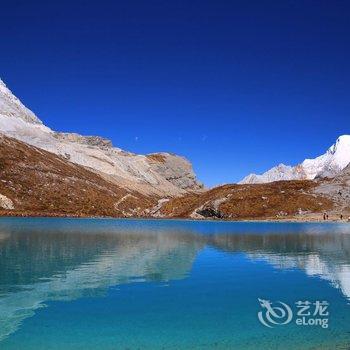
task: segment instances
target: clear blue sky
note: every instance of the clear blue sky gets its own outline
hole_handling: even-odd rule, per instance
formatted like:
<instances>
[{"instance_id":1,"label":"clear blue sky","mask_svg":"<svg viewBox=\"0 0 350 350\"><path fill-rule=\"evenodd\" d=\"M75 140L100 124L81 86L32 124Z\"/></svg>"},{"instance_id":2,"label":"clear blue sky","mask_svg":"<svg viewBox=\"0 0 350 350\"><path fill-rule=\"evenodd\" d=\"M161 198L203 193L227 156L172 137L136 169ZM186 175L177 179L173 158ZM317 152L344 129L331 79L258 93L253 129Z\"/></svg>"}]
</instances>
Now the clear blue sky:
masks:
<instances>
[{"instance_id":1,"label":"clear blue sky","mask_svg":"<svg viewBox=\"0 0 350 350\"><path fill-rule=\"evenodd\" d=\"M111 139L116 146L139 153L166 151L182 154L192 161L199 178L207 185L236 181L251 172L261 172L280 162L294 164L323 152L341 134L349 133L350 101L349 87L350 75L350 1L277 1L222 1L218 0L184 1L135 1L131 0L123 1L38 1L2 1L0 16L0 75L8 85L47 125L56 130L100 135Z\"/></svg>"}]
</instances>

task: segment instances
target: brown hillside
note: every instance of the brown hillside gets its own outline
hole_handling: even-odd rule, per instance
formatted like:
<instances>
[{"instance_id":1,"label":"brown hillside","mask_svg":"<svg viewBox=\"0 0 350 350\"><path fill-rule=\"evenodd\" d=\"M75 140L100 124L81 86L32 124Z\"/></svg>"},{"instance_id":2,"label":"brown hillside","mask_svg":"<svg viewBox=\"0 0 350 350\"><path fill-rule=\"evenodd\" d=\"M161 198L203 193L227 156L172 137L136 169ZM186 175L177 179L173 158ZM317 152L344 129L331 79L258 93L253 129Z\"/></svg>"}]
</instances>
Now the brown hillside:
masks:
<instances>
[{"instance_id":1,"label":"brown hillside","mask_svg":"<svg viewBox=\"0 0 350 350\"><path fill-rule=\"evenodd\" d=\"M218 187L201 194L192 194L182 197L173 199L163 205L161 213L166 216L173 217L212 217L232 219L263 219L287 217L310 213L320 213L332 208L332 202L323 196L312 193L313 188L317 186L316 182L310 181L282 181L273 183L250 185L227 185Z\"/></svg>"},{"instance_id":2,"label":"brown hillside","mask_svg":"<svg viewBox=\"0 0 350 350\"><path fill-rule=\"evenodd\" d=\"M74 164L56 155L8 137L0 135L0 194L10 199L13 203L14 209L6 211L0 208L0 214L60 215L89 216L112 216L119 217L140 215L145 208L154 205L155 200L135 192L131 192L105 180L99 175L82 166Z\"/></svg>"}]
</instances>

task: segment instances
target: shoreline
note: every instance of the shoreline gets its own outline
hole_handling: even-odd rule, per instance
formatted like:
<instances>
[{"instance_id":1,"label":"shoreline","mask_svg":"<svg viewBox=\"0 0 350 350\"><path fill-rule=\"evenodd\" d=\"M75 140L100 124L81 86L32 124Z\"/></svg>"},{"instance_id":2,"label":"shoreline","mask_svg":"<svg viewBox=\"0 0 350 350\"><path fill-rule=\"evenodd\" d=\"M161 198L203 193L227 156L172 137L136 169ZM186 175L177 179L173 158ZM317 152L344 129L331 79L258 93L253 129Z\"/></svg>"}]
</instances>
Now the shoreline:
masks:
<instances>
[{"instance_id":1,"label":"shoreline","mask_svg":"<svg viewBox=\"0 0 350 350\"><path fill-rule=\"evenodd\" d=\"M350 223L350 220L345 219L341 220L335 218L331 218L327 220L323 220L320 214L320 218L314 217L287 217L278 219L276 218L255 218L229 219L217 219L213 218L197 219L186 217L144 217L140 216L130 217L104 216L99 215L95 216L91 215L77 214L45 213L22 213L18 212L12 213L8 211L0 212L0 220L3 218L50 218L73 219L101 219L144 220L157 220L180 221L209 222L228 222L265 223L325 223L323 224L332 223Z\"/></svg>"}]
</instances>

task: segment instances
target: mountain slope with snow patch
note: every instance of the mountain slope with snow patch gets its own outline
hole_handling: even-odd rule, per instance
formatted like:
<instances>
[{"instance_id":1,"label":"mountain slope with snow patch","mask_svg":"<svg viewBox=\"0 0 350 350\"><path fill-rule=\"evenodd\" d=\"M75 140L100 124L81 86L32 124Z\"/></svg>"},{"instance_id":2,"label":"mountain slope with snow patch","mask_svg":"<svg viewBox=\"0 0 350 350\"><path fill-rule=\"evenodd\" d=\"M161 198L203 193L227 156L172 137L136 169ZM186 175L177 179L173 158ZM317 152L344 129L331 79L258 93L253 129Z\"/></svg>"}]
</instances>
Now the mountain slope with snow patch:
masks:
<instances>
[{"instance_id":1,"label":"mountain slope with snow patch","mask_svg":"<svg viewBox=\"0 0 350 350\"><path fill-rule=\"evenodd\" d=\"M239 182L241 184L265 183L284 180L293 180L314 179L320 177L322 178L327 177L333 177L340 173L350 162L350 135L342 135L337 140L327 151L326 153L314 159L305 159L302 163L295 166L289 166L281 164L260 175L254 174L249 175Z\"/></svg>"}]
</instances>

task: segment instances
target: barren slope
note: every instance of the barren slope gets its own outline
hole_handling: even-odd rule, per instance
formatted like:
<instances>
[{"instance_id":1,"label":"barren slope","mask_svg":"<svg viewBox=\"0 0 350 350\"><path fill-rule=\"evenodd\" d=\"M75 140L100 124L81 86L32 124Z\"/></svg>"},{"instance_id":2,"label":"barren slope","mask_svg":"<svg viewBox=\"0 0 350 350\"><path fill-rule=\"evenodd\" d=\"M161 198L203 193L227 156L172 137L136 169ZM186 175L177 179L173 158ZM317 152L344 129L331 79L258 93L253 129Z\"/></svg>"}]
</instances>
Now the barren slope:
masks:
<instances>
[{"instance_id":1,"label":"barren slope","mask_svg":"<svg viewBox=\"0 0 350 350\"><path fill-rule=\"evenodd\" d=\"M324 180L320 184L315 190L315 194L321 194L328 197L335 205L335 209L338 215L341 213L348 217L350 214L350 165L348 165L340 174L333 178Z\"/></svg>"},{"instance_id":2,"label":"barren slope","mask_svg":"<svg viewBox=\"0 0 350 350\"><path fill-rule=\"evenodd\" d=\"M127 190L107 181L97 174L80 165L74 164L59 156L26 144L17 140L0 135L0 214L4 215L8 214L57 215L88 216L113 216L118 217L131 216L139 216L145 208L155 204L156 200L138 193Z\"/></svg>"},{"instance_id":3,"label":"barren slope","mask_svg":"<svg viewBox=\"0 0 350 350\"><path fill-rule=\"evenodd\" d=\"M269 219L282 218L307 214L312 213L321 213L332 208L332 201L326 198L322 195L313 193L313 189L317 186L317 183L312 181L281 181L273 183L249 185L227 185L218 187L201 194L190 194L179 198L175 198L164 204L160 211L162 215L170 217L182 217L203 218L207 217L233 219Z\"/></svg>"},{"instance_id":4,"label":"barren slope","mask_svg":"<svg viewBox=\"0 0 350 350\"><path fill-rule=\"evenodd\" d=\"M0 132L7 136L11 137L44 150L54 153L65 158L73 163L84 166L106 176L118 183L121 187L139 191L147 195L170 196L175 196L202 189L202 184L197 181L190 162L183 157L165 152L146 155L134 154L113 146L111 141L99 136L85 136L74 133L55 132L43 124L36 115L22 104L0 79Z\"/></svg>"}]
</instances>

